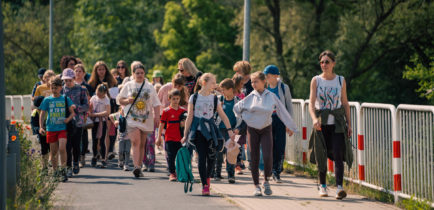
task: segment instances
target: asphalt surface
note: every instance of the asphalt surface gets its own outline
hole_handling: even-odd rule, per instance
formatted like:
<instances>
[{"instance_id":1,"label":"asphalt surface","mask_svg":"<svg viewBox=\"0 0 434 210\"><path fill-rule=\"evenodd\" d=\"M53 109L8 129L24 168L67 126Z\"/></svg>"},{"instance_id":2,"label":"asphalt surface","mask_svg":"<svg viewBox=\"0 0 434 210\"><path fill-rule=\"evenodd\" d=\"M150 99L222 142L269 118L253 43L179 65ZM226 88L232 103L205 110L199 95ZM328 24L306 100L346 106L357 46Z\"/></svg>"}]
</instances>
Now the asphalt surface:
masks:
<instances>
[{"instance_id":1,"label":"asphalt surface","mask_svg":"<svg viewBox=\"0 0 434 210\"><path fill-rule=\"evenodd\" d=\"M102 209L106 210L113 209L174 209L179 210L186 209L190 210L199 209L240 209L237 205L217 194L207 197L201 196L201 184L193 184L193 192L184 193L184 184L177 182L169 182L165 167L165 161L162 155L157 155L157 159L156 172L144 172L145 177L137 179L133 175L131 171L126 172L119 169L115 161L109 163L107 168L92 168L89 166L90 162L90 156L87 157L87 167L81 168L80 173L72 178L70 178L68 182L59 184L54 193L53 202L55 209Z\"/></svg>"}]
</instances>

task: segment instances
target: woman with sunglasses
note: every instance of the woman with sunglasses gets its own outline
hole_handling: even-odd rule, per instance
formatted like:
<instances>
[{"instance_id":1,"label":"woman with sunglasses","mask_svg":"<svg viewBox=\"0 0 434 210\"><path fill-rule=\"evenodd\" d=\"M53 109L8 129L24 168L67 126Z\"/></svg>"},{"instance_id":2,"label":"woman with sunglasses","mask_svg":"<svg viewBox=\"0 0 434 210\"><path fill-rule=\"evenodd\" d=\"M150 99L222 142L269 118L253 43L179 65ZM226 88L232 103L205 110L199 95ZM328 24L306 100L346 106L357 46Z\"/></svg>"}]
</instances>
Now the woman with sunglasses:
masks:
<instances>
[{"instance_id":1,"label":"woman with sunglasses","mask_svg":"<svg viewBox=\"0 0 434 210\"><path fill-rule=\"evenodd\" d=\"M336 199L342 199L346 197L346 193L343 189L343 179L344 169L343 160L351 167L352 159L352 150L348 138L352 134L349 102L348 104L346 85L344 77L336 74L333 70L335 66L335 56L332 52L327 50L321 53L319 57L319 61L322 73L312 78L310 89L310 95L309 112L313 122L314 129L309 143L311 152L310 161L318 166L320 183L319 190L320 197L328 197L326 182L327 164L327 158L335 161L335 173L337 189L336 194Z\"/></svg>"},{"instance_id":2,"label":"woman with sunglasses","mask_svg":"<svg viewBox=\"0 0 434 210\"><path fill-rule=\"evenodd\" d=\"M127 63L123 60L121 60L117 62L117 64L116 68L118 73L118 77L116 77L118 85L118 87L120 90L122 86L120 85L122 84L124 79L127 77L131 76L131 73L128 68Z\"/></svg>"},{"instance_id":3,"label":"woman with sunglasses","mask_svg":"<svg viewBox=\"0 0 434 210\"><path fill-rule=\"evenodd\" d=\"M178 65L178 71L185 77L186 81L185 85L188 89L191 96L194 92L194 88L196 85L198 79L203 73L198 70L193 62L188 58L183 58L179 60Z\"/></svg>"}]
</instances>

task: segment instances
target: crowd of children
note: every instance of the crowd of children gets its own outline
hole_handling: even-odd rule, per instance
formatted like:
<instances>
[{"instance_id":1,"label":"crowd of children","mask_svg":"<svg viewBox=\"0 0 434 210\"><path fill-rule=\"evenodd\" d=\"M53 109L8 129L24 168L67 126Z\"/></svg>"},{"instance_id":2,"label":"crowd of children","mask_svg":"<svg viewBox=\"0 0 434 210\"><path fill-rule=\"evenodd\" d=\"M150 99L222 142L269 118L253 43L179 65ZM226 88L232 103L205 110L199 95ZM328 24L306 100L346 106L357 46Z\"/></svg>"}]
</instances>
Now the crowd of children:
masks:
<instances>
[{"instance_id":1,"label":"crowd of children","mask_svg":"<svg viewBox=\"0 0 434 210\"><path fill-rule=\"evenodd\" d=\"M53 71L38 72L42 80L34 86L34 111L32 115L32 124L41 144L42 166L48 171L48 153L50 153L51 164L56 176L61 175L63 182L79 173L79 168L86 165L85 155L88 151L87 129L91 129L92 143L92 156L89 166L105 168L117 153L113 152L114 144L118 143L118 166L125 171L132 171L136 178L142 177L144 171L155 172L155 146L164 148L169 176L169 181L177 181L175 160L178 150L184 146L194 149L202 187L202 195L210 195L211 177L216 181L223 179L222 170L225 161L228 183L236 183L235 174L242 174L247 161L253 178L254 196L262 196L262 189L266 195L273 194L268 180L272 177L275 182L280 183L286 144L286 134L291 135L298 130L292 118L292 101L290 88L279 78L278 66L270 65L259 71L253 73L248 61L235 62L233 69L235 73L233 77L224 79L217 86L216 75L199 71L190 59L184 58L178 62L178 73L165 85L161 70L154 71L152 82L146 79L147 70L141 62L135 61L131 64L131 74L125 61L119 61L115 69L110 70L102 60L95 63L89 82L85 78L85 70L80 60L70 56L64 56L61 61L62 75L55 76ZM235 142L240 146L240 152L234 165L225 160L226 144ZM262 188L259 183L260 167L263 171L263 179ZM61 160L61 167L58 171L58 153Z\"/></svg>"}]
</instances>

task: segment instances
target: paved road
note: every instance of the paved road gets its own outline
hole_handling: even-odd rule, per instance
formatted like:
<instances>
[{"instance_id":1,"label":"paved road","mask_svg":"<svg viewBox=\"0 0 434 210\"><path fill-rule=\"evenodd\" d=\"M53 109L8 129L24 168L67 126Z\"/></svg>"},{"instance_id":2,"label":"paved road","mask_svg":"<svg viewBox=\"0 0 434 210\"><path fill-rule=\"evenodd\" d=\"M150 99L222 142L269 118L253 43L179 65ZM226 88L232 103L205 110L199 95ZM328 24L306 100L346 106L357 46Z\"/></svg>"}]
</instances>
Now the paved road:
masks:
<instances>
[{"instance_id":1,"label":"paved road","mask_svg":"<svg viewBox=\"0 0 434 210\"><path fill-rule=\"evenodd\" d=\"M237 184L228 184L226 178L219 182L211 181L212 197L201 197L201 184L195 184L192 193L184 194L182 183L169 182L165 169L165 162L162 155L157 155L157 173L145 172L145 178L135 179L131 172L125 172L112 165L105 169L92 168L88 167L82 169L79 175L71 179L66 183L60 183L55 192L54 203L56 209L176 209L186 209L190 210L197 209L256 209L260 210L269 209L328 209L332 210L343 209L399 209L394 206L368 200L362 196L350 194L344 201L334 199L335 189L331 188L328 194L332 197L322 198L317 195L315 180L286 174L282 176L284 183L278 184L272 183L273 196L256 197L252 196L254 190L250 172L237 177ZM197 170L194 170L195 177L199 178Z\"/></svg>"},{"instance_id":2,"label":"paved road","mask_svg":"<svg viewBox=\"0 0 434 210\"><path fill-rule=\"evenodd\" d=\"M83 168L77 176L70 178L68 182L64 183L60 183L54 193L53 201L55 209L102 209L106 210L115 209L174 209L179 210L186 209L190 210L199 209L231 209L239 209L239 207L221 196L202 197L200 184L193 184L193 193L184 194L182 183L168 181L168 177L162 164L162 156L160 155L157 160L158 161L156 173L145 172L145 177L139 179L133 178L132 172L124 172L114 165L109 164L109 167L104 169L87 167Z\"/></svg>"}]
</instances>

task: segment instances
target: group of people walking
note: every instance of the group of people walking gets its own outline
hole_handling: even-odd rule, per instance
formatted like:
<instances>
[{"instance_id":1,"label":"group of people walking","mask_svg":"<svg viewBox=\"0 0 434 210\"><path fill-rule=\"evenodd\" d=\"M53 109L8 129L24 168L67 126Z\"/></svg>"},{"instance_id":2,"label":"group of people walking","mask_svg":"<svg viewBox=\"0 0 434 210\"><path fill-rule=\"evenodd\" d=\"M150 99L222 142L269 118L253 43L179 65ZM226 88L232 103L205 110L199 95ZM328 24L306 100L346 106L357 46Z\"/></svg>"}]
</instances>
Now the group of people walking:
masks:
<instances>
[{"instance_id":1,"label":"group of people walking","mask_svg":"<svg viewBox=\"0 0 434 210\"><path fill-rule=\"evenodd\" d=\"M177 180L175 160L178 150L184 146L188 146L196 157L202 186L202 195L210 195L211 178L217 181L223 180L222 171L226 144L236 142L241 148L235 164L225 163L229 183L236 183L235 174L242 174L246 167L251 171L255 196L271 195L270 177L278 184L282 182L280 175L283 170L286 142L286 134L291 135L299 131L293 120L291 89L282 81L277 65L267 65L263 71L253 72L250 63L246 61L238 61L233 65L234 76L217 83L216 74L200 72L189 58L181 58L178 63L178 73L173 76L171 82L165 84L162 71L154 70L152 82L146 78L148 71L140 61L131 62L130 69L125 61L118 61L115 69L110 70L103 61L96 62L90 74L86 70L80 59L70 56L63 56L60 63L62 74L57 76L52 70L38 69L40 81L36 83L32 93L33 99L32 127L41 144L42 164L44 171L48 171L50 158L54 174L66 181L80 172L80 168L86 166L86 153L88 153L88 129L92 129L92 155L90 166L105 168L108 162L115 157L114 146L118 142L118 166L125 171L132 171L135 178L143 177L143 171L155 172L155 146L164 148L170 182ZM344 77L334 74L335 57L331 51L324 51L319 57L322 73L312 79L309 111L313 121L314 130L310 142L310 161L318 165L320 181L319 196L327 196L325 160L329 157L335 161L338 191L335 198L341 199L347 196L342 186L343 174L343 161L350 162L351 155L347 148L347 138L351 133L351 123ZM264 180L260 186L260 172ZM57 161L60 155L60 168Z\"/></svg>"}]
</instances>

